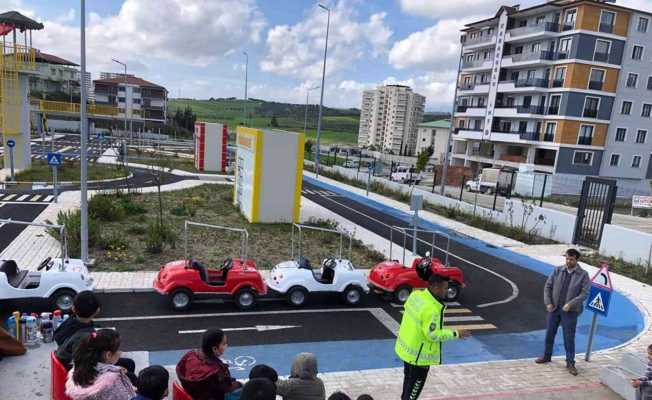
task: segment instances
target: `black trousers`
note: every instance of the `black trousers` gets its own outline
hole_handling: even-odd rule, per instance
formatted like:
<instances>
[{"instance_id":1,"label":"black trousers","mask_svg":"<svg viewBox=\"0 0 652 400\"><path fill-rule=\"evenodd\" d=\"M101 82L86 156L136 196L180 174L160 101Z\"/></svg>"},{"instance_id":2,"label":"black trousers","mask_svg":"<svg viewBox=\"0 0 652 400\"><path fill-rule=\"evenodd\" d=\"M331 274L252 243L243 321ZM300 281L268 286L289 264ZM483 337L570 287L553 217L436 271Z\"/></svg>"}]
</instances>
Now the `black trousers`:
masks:
<instances>
[{"instance_id":1,"label":"black trousers","mask_svg":"<svg viewBox=\"0 0 652 400\"><path fill-rule=\"evenodd\" d=\"M429 370L429 366L417 366L404 362L404 379L401 400L417 400L424 386Z\"/></svg>"}]
</instances>

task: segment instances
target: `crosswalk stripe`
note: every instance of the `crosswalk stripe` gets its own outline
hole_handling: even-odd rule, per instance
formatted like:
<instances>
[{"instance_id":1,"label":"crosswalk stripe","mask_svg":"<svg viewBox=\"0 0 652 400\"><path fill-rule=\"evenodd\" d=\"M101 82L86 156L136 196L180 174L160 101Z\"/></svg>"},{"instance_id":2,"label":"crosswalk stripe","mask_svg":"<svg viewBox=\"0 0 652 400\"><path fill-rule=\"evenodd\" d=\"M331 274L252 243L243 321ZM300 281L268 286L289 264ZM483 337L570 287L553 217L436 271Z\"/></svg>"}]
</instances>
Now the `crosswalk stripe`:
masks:
<instances>
[{"instance_id":1,"label":"crosswalk stripe","mask_svg":"<svg viewBox=\"0 0 652 400\"><path fill-rule=\"evenodd\" d=\"M445 328L452 329L461 329L469 331L472 330L482 330L497 329L496 325L490 324L476 324L474 325L446 325Z\"/></svg>"},{"instance_id":2,"label":"crosswalk stripe","mask_svg":"<svg viewBox=\"0 0 652 400\"><path fill-rule=\"evenodd\" d=\"M49 195L44 198L46 199L43 199L44 202L48 202L52 200L54 196L53 195Z\"/></svg>"},{"instance_id":3,"label":"crosswalk stripe","mask_svg":"<svg viewBox=\"0 0 652 400\"><path fill-rule=\"evenodd\" d=\"M30 196L31 195L23 195L19 197L15 200L18 201L22 201L26 198Z\"/></svg>"},{"instance_id":4,"label":"crosswalk stripe","mask_svg":"<svg viewBox=\"0 0 652 400\"><path fill-rule=\"evenodd\" d=\"M33 201L38 201L38 199L42 196L40 195L34 195L29 201L35 202Z\"/></svg>"},{"instance_id":5,"label":"crosswalk stripe","mask_svg":"<svg viewBox=\"0 0 652 400\"><path fill-rule=\"evenodd\" d=\"M12 199L17 195L15 194L11 194L2 199L4 201L8 201Z\"/></svg>"},{"instance_id":6,"label":"crosswalk stripe","mask_svg":"<svg viewBox=\"0 0 652 400\"><path fill-rule=\"evenodd\" d=\"M477 316L460 316L446 317L445 315L444 320L446 322L459 322L480 321L484 321L483 317Z\"/></svg>"},{"instance_id":7,"label":"crosswalk stripe","mask_svg":"<svg viewBox=\"0 0 652 400\"><path fill-rule=\"evenodd\" d=\"M469 309L463 308L448 308L445 310L445 314L454 314L469 313L473 312Z\"/></svg>"}]
</instances>

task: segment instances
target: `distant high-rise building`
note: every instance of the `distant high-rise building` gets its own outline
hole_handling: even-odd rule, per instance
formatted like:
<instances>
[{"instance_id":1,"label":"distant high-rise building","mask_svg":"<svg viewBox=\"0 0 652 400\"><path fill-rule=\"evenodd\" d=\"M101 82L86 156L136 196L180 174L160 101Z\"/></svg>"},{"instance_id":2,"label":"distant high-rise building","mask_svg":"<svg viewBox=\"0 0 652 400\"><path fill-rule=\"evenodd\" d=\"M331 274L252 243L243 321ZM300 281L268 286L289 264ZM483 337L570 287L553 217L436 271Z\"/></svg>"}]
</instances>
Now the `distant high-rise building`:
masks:
<instances>
[{"instance_id":1,"label":"distant high-rise building","mask_svg":"<svg viewBox=\"0 0 652 400\"><path fill-rule=\"evenodd\" d=\"M414 155L417 147L417 126L421 121L424 109L425 97L412 91L411 87L400 85L378 86L375 90L364 91L362 98L358 145L365 148L373 147L378 150L398 154Z\"/></svg>"}]
</instances>

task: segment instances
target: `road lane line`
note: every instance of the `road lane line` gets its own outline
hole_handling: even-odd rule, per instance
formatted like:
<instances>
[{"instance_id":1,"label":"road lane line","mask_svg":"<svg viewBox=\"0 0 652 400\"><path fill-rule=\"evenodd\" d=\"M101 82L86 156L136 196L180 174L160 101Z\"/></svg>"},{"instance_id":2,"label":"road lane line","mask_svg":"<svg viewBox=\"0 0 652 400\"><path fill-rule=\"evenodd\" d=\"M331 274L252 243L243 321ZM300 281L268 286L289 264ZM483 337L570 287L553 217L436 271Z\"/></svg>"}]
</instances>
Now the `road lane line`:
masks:
<instances>
[{"instance_id":1,"label":"road lane line","mask_svg":"<svg viewBox=\"0 0 652 400\"><path fill-rule=\"evenodd\" d=\"M18 195L15 194L11 194L2 199L2 201L8 201L12 199Z\"/></svg>"},{"instance_id":2,"label":"road lane line","mask_svg":"<svg viewBox=\"0 0 652 400\"><path fill-rule=\"evenodd\" d=\"M23 201L28 197L31 195L23 195L19 197L15 200L18 201Z\"/></svg>"},{"instance_id":3,"label":"road lane line","mask_svg":"<svg viewBox=\"0 0 652 400\"><path fill-rule=\"evenodd\" d=\"M447 308L444 313L447 314L458 314L467 313L471 313L473 312L469 309L463 308L455 308L449 309Z\"/></svg>"},{"instance_id":4,"label":"road lane line","mask_svg":"<svg viewBox=\"0 0 652 400\"><path fill-rule=\"evenodd\" d=\"M497 329L496 325L490 324L476 324L474 325L445 325L444 327L448 329L465 330L469 331L476 330L482 330Z\"/></svg>"},{"instance_id":5,"label":"road lane line","mask_svg":"<svg viewBox=\"0 0 652 400\"><path fill-rule=\"evenodd\" d=\"M448 317L444 316L444 322L459 322L480 321L484 321L483 317L477 316L458 316Z\"/></svg>"},{"instance_id":6,"label":"road lane line","mask_svg":"<svg viewBox=\"0 0 652 400\"><path fill-rule=\"evenodd\" d=\"M509 303L518 297L519 293L518 286L512 281L500 274L485 267L479 265L462 257L458 256L449 251L449 255L485 271L506 281L512 288L512 293L508 298L494 302L486 303L476 306L480 308L483 308L495 305ZM391 226L380 221L359 211L341 203L329 197L323 197L326 199L363 216L378 223L391 229ZM417 237L417 240L429 246L433 244ZM446 250L434 245L434 247L444 253Z\"/></svg>"},{"instance_id":7,"label":"road lane line","mask_svg":"<svg viewBox=\"0 0 652 400\"><path fill-rule=\"evenodd\" d=\"M55 196L51 195L47 195L49 196L45 197L46 198L42 200L45 202L50 202L53 198Z\"/></svg>"}]
</instances>

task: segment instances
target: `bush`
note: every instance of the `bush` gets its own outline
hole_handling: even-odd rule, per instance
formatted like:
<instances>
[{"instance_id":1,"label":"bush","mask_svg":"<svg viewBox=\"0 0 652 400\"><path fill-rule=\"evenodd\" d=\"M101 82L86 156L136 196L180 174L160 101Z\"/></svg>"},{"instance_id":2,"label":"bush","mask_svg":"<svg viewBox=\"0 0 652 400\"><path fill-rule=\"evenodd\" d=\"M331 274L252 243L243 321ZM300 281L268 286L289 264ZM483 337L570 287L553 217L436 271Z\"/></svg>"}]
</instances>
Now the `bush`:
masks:
<instances>
[{"instance_id":1,"label":"bush","mask_svg":"<svg viewBox=\"0 0 652 400\"><path fill-rule=\"evenodd\" d=\"M136 215L145 214L147 211L144 206L140 204L133 201L130 196L122 196L120 200L120 205L126 214L131 216Z\"/></svg>"},{"instance_id":2,"label":"bush","mask_svg":"<svg viewBox=\"0 0 652 400\"><path fill-rule=\"evenodd\" d=\"M187 215L187 211L185 207L182 205L174 207L171 209L170 210L170 214L177 216L185 216Z\"/></svg>"},{"instance_id":3,"label":"bush","mask_svg":"<svg viewBox=\"0 0 652 400\"><path fill-rule=\"evenodd\" d=\"M65 231L68 253L69 257L78 258L81 256L81 214L79 209L72 211L59 211L56 223L65 227ZM93 217L88 217L88 244L89 248L94 248L101 242L100 225ZM60 240L59 230L51 228L46 231L56 240ZM52 224L51 220L45 222Z\"/></svg>"},{"instance_id":4,"label":"bush","mask_svg":"<svg viewBox=\"0 0 652 400\"><path fill-rule=\"evenodd\" d=\"M125 249L125 250L129 247L126 239L121 235L117 232L113 232L108 238L102 238L102 248L105 250L112 250Z\"/></svg>"},{"instance_id":5,"label":"bush","mask_svg":"<svg viewBox=\"0 0 652 400\"><path fill-rule=\"evenodd\" d=\"M106 195L96 195L89 200L88 204L89 216L97 219L97 220L109 222L124 220L125 214L125 210L117 204L112 196Z\"/></svg>"},{"instance_id":6,"label":"bush","mask_svg":"<svg viewBox=\"0 0 652 400\"><path fill-rule=\"evenodd\" d=\"M176 234L170 226L156 222L150 222L147 229L146 244L146 248L148 252L155 254L161 253L166 244L173 248L175 247L177 237Z\"/></svg>"},{"instance_id":7,"label":"bush","mask_svg":"<svg viewBox=\"0 0 652 400\"><path fill-rule=\"evenodd\" d=\"M140 225L133 225L128 228L127 228L126 232L130 234L138 235L142 235L146 233L148 231L147 230L144 226Z\"/></svg>"}]
</instances>

